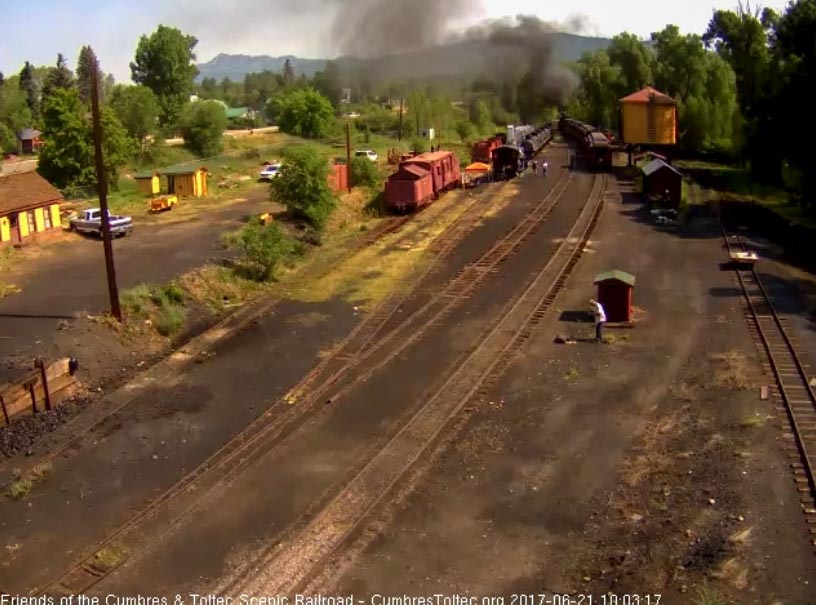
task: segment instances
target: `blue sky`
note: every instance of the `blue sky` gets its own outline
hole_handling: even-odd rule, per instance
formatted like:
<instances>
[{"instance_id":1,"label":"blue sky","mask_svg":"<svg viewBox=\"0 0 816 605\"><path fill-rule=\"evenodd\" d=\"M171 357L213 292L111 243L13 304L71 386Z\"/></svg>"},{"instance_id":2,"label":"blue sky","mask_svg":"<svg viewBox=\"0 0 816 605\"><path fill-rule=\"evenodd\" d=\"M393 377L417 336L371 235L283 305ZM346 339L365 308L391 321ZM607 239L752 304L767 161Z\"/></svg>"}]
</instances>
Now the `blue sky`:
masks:
<instances>
[{"instance_id":1,"label":"blue sky","mask_svg":"<svg viewBox=\"0 0 816 605\"><path fill-rule=\"evenodd\" d=\"M57 52L65 54L72 68L82 44L91 44L99 57L103 70L110 72L121 82L129 82L129 64L140 36L153 30L160 23L175 26L199 38L198 58L204 62L219 53L265 54L274 55L294 54L307 57L327 57L336 54L330 34L335 15L334 8L339 0L2 0L3 28L0 37L0 70L7 74L17 73L26 59L38 64L54 64ZM734 9L738 0L574 0L558 2L535 0L475 0L470 11L455 21L461 26L485 19L521 13L537 15L546 20L564 22L576 14L584 16L587 23L585 33L592 35L611 35L626 30L645 36L673 22L684 31L703 33L714 8ZM767 0L762 4L779 10L787 5L787 0ZM343 0L344 10L353 10L354 0Z\"/></svg>"}]
</instances>

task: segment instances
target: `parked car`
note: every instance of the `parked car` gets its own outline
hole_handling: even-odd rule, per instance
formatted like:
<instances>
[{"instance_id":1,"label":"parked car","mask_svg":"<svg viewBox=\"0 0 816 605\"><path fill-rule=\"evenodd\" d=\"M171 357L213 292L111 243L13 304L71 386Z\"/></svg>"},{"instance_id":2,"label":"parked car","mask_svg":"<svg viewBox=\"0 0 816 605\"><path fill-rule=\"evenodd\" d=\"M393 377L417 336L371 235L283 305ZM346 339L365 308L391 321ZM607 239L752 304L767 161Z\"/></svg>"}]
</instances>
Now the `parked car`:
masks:
<instances>
[{"instance_id":1,"label":"parked car","mask_svg":"<svg viewBox=\"0 0 816 605\"><path fill-rule=\"evenodd\" d=\"M102 212L99 208L87 209L78 217L71 219L69 224L72 230L85 234L102 235ZM108 216L111 233L113 237L124 236L131 233L133 229L132 218L128 216L112 216L109 212Z\"/></svg>"},{"instance_id":2,"label":"parked car","mask_svg":"<svg viewBox=\"0 0 816 605\"><path fill-rule=\"evenodd\" d=\"M266 165L260 174L260 180L264 181L268 181L279 176L280 172L281 164L279 163L271 163Z\"/></svg>"},{"instance_id":3,"label":"parked car","mask_svg":"<svg viewBox=\"0 0 816 605\"><path fill-rule=\"evenodd\" d=\"M359 150L355 152L355 157L365 157L374 162L378 162L378 154L372 150Z\"/></svg>"}]
</instances>

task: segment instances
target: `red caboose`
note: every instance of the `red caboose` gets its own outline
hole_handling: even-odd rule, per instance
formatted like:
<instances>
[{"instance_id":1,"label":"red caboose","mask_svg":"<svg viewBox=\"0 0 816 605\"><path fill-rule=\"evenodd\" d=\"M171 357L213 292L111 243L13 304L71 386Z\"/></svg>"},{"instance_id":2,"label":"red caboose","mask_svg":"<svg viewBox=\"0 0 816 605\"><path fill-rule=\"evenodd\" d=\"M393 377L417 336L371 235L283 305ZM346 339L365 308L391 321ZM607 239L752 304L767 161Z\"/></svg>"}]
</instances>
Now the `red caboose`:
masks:
<instances>
[{"instance_id":1,"label":"red caboose","mask_svg":"<svg viewBox=\"0 0 816 605\"><path fill-rule=\"evenodd\" d=\"M399 168L397 172L391 175L386 182L385 190L386 200L389 207L398 212L413 211L429 203L434 197L434 188L431 173L420 166L404 162Z\"/></svg>"},{"instance_id":2,"label":"red caboose","mask_svg":"<svg viewBox=\"0 0 816 605\"><path fill-rule=\"evenodd\" d=\"M492 161L492 154L493 150L499 147L503 144L501 139L497 137L493 137L475 143L472 150L472 162L474 163L478 162L489 163Z\"/></svg>"},{"instance_id":3,"label":"red caboose","mask_svg":"<svg viewBox=\"0 0 816 605\"><path fill-rule=\"evenodd\" d=\"M429 172L432 178L434 198L439 197L443 192L460 184L461 178L459 163L457 156L453 152L447 151L439 151L422 154L404 162L401 167L408 164L418 166Z\"/></svg>"}]
</instances>

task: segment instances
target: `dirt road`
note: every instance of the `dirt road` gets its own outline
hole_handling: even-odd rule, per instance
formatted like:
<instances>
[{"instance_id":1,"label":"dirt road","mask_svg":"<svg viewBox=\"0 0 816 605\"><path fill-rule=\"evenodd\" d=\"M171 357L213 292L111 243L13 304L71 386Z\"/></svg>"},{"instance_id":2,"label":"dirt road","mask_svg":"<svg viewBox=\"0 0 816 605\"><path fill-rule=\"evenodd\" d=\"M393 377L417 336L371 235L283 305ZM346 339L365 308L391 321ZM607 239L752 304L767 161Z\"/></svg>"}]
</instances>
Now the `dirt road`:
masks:
<instances>
[{"instance_id":1,"label":"dirt road","mask_svg":"<svg viewBox=\"0 0 816 605\"><path fill-rule=\"evenodd\" d=\"M0 358L17 357L27 359L46 352L41 346L61 321L69 321L79 313L97 314L109 308L105 267L102 246L100 239L71 236L70 241L57 244L41 256L20 263L4 276L5 281L17 285L22 291L0 300ZM136 226L132 235L114 241L114 250L119 288L125 289L144 283L161 283L203 264L212 258L223 258L227 253L220 244L220 235L226 231L240 227L247 217L270 207L267 187L258 187L244 195L245 201L231 203L225 207L200 214L184 222ZM5 379L0 366L0 383Z\"/></svg>"}]
</instances>

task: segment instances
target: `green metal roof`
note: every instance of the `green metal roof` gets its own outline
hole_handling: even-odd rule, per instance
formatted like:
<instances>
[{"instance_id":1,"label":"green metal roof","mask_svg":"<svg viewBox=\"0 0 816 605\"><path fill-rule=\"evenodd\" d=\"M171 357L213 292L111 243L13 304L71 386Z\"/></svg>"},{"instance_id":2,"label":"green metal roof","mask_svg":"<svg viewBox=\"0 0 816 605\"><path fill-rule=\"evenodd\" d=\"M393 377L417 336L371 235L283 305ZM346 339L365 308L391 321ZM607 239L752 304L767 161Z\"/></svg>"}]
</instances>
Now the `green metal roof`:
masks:
<instances>
[{"instance_id":1,"label":"green metal roof","mask_svg":"<svg viewBox=\"0 0 816 605\"><path fill-rule=\"evenodd\" d=\"M636 277L628 273L618 270L614 270L598 275L595 279L594 284L596 284L607 281L615 280L620 281L634 288L636 281Z\"/></svg>"},{"instance_id":2,"label":"green metal roof","mask_svg":"<svg viewBox=\"0 0 816 605\"><path fill-rule=\"evenodd\" d=\"M159 172L163 175L183 175L192 174L198 170L201 169L206 171L207 169L203 166L190 166L186 167L173 167L164 169Z\"/></svg>"},{"instance_id":3,"label":"green metal roof","mask_svg":"<svg viewBox=\"0 0 816 605\"><path fill-rule=\"evenodd\" d=\"M242 107L240 108L225 108L225 111L227 118L241 118L245 116L245 115L249 113L249 107Z\"/></svg>"}]
</instances>

